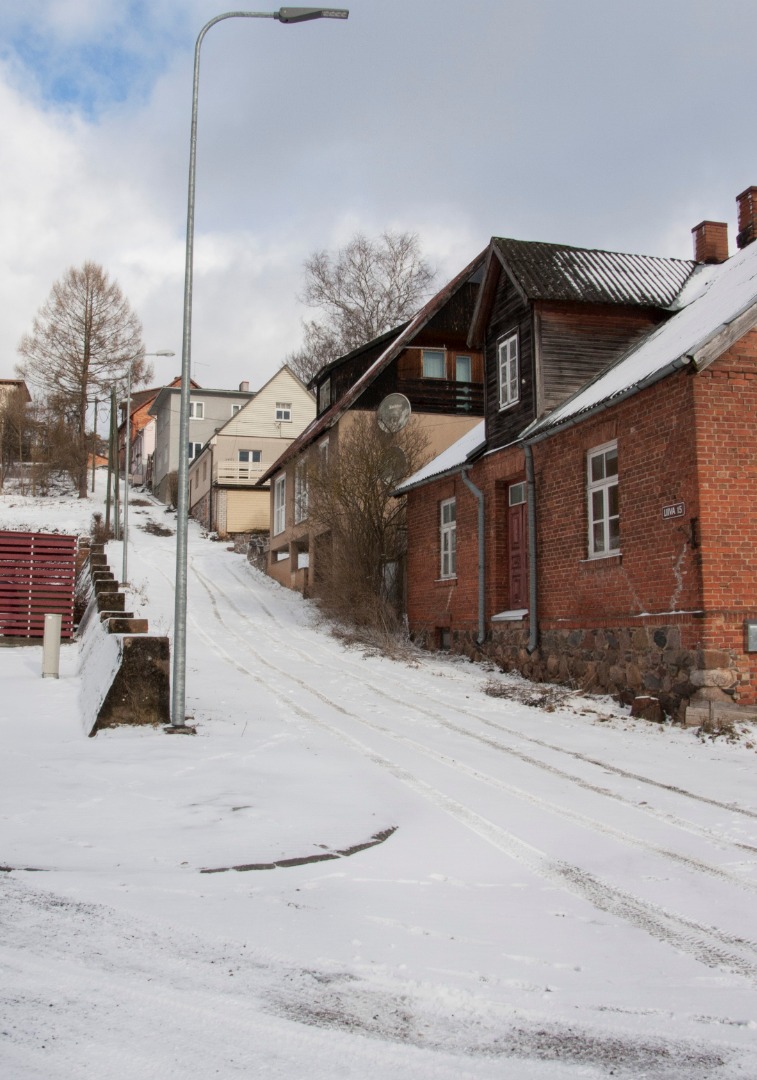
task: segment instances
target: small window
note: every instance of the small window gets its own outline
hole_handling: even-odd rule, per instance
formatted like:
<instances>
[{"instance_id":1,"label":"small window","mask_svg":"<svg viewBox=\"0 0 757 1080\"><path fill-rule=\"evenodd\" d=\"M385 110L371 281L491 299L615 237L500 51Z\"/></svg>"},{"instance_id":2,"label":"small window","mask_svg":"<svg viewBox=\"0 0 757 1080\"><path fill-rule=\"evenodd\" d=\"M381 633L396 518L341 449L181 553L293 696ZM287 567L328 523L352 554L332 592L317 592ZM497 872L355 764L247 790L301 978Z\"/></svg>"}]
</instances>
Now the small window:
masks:
<instances>
[{"instance_id":1,"label":"small window","mask_svg":"<svg viewBox=\"0 0 757 1080\"><path fill-rule=\"evenodd\" d=\"M286 522L286 476L283 474L276 478L274 486L274 536L284 531Z\"/></svg>"},{"instance_id":2,"label":"small window","mask_svg":"<svg viewBox=\"0 0 757 1080\"><path fill-rule=\"evenodd\" d=\"M239 412L243 405L237 404L232 404L231 409L231 415L234 416Z\"/></svg>"},{"instance_id":3,"label":"small window","mask_svg":"<svg viewBox=\"0 0 757 1080\"><path fill-rule=\"evenodd\" d=\"M292 407L291 403L277 402L276 404L275 419L279 422L291 422L291 411Z\"/></svg>"},{"instance_id":4,"label":"small window","mask_svg":"<svg viewBox=\"0 0 757 1080\"><path fill-rule=\"evenodd\" d=\"M189 406L189 419L200 419L204 418L204 403L200 401L190 401Z\"/></svg>"},{"instance_id":5,"label":"small window","mask_svg":"<svg viewBox=\"0 0 757 1080\"><path fill-rule=\"evenodd\" d=\"M321 471L325 474L328 468L329 456L329 441L328 437L318 444L318 464Z\"/></svg>"},{"instance_id":6,"label":"small window","mask_svg":"<svg viewBox=\"0 0 757 1080\"><path fill-rule=\"evenodd\" d=\"M618 456L617 442L613 442L597 448L589 452L587 459L588 528L589 534L588 541L589 557L601 557L617 553L620 549L619 522Z\"/></svg>"},{"instance_id":7,"label":"small window","mask_svg":"<svg viewBox=\"0 0 757 1080\"><path fill-rule=\"evenodd\" d=\"M472 360L470 356L466 355L458 355L456 358L456 382L472 382Z\"/></svg>"},{"instance_id":8,"label":"small window","mask_svg":"<svg viewBox=\"0 0 757 1080\"><path fill-rule=\"evenodd\" d=\"M238 450L238 458L239 462L248 463L260 463L262 460L262 451L258 450Z\"/></svg>"},{"instance_id":9,"label":"small window","mask_svg":"<svg viewBox=\"0 0 757 1080\"><path fill-rule=\"evenodd\" d=\"M331 380L328 376L318 387L318 409L319 413L325 411L332 403L332 397Z\"/></svg>"},{"instance_id":10,"label":"small window","mask_svg":"<svg viewBox=\"0 0 757 1080\"><path fill-rule=\"evenodd\" d=\"M188 446L188 455L190 461L200 456L202 449L202 443L189 441Z\"/></svg>"},{"instance_id":11,"label":"small window","mask_svg":"<svg viewBox=\"0 0 757 1080\"><path fill-rule=\"evenodd\" d=\"M444 350L436 350L424 349L422 352L422 363L423 377L427 378L444 379L446 374L445 369L445 354Z\"/></svg>"},{"instance_id":12,"label":"small window","mask_svg":"<svg viewBox=\"0 0 757 1080\"><path fill-rule=\"evenodd\" d=\"M441 560L441 578L448 578L456 576L456 501L454 497L440 502L440 538Z\"/></svg>"},{"instance_id":13,"label":"small window","mask_svg":"<svg viewBox=\"0 0 757 1080\"><path fill-rule=\"evenodd\" d=\"M516 331L498 343L498 374L499 400L500 410L508 407L519 400L519 373L518 336Z\"/></svg>"},{"instance_id":14,"label":"small window","mask_svg":"<svg viewBox=\"0 0 757 1080\"><path fill-rule=\"evenodd\" d=\"M520 505L526 502L526 482L521 482L516 484L511 485L508 490L508 501L510 506L515 506Z\"/></svg>"}]
</instances>

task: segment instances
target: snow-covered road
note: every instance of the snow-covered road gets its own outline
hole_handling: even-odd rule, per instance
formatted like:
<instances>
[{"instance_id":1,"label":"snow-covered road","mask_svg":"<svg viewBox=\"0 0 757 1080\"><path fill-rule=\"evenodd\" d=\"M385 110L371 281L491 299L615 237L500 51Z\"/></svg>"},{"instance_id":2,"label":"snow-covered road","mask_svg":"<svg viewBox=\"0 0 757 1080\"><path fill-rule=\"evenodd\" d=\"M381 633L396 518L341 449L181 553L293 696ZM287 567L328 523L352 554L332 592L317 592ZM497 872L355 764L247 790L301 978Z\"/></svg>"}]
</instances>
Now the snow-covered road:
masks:
<instances>
[{"instance_id":1,"label":"snow-covered road","mask_svg":"<svg viewBox=\"0 0 757 1080\"><path fill-rule=\"evenodd\" d=\"M699 740L693 732L632 721L610 702L571 695L542 709L522 703L543 691L468 663L427 655L399 662L346 648L319 625L312 607L253 570L243 558L191 529L187 704L199 731L195 739L125 729L83 739L77 711L78 645L66 648L60 683L39 679L39 649L0 649L2 760L0 863L14 869L0 876L0 955L5 969L0 1044L0 1076L28 1078L276 1077L515 1077L754 1078L757 1035L757 756L746 735L735 745ZM174 541L139 529L148 519L171 522L161 508L135 509L129 558L135 606L149 614L152 631L171 631ZM8 527L9 508L0 504L0 527Z\"/></svg>"}]
</instances>

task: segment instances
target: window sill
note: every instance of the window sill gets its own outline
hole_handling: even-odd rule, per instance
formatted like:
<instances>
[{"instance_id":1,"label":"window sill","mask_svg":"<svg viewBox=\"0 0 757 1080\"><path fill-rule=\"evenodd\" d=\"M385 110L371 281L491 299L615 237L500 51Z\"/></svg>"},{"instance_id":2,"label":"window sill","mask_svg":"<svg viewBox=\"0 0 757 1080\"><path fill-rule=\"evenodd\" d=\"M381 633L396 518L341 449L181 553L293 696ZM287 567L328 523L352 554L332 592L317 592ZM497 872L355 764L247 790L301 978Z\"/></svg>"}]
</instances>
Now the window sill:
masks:
<instances>
[{"instance_id":1,"label":"window sill","mask_svg":"<svg viewBox=\"0 0 757 1080\"><path fill-rule=\"evenodd\" d=\"M599 567L617 565L622 564L622 552L615 552L607 554L599 555L580 560L580 565L584 568Z\"/></svg>"},{"instance_id":2,"label":"window sill","mask_svg":"<svg viewBox=\"0 0 757 1080\"><path fill-rule=\"evenodd\" d=\"M435 579L435 584L441 585L450 584L457 584L457 575L453 575L451 576L443 577Z\"/></svg>"}]
</instances>

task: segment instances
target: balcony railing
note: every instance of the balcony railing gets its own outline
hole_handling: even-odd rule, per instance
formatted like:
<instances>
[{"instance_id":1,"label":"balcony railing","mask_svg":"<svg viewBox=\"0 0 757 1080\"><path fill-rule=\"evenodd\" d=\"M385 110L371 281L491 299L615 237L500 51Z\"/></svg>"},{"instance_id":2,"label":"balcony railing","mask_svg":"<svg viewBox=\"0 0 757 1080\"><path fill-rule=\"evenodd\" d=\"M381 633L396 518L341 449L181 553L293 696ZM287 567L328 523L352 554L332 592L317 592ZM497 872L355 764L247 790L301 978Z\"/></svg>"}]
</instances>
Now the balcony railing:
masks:
<instances>
[{"instance_id":1,"label":"balcony railing","mask_svg":"<svg viewBox=\"0 0 757 1080\"><path fill-rule=\"evenodd\" d=\"M215 463L213 475L214 482L223 486L244 485L254 484L263 474L267 466L263 463L241 462L231 459Z\"/></svg>"},{"instance_id":2,"label":"balcony railing","mask_svg":"<svg viewBox=\"0 0 757 1080\"><path fill-rule=\"evenodd\" d=\"M450 380L425 378L427 379L405 379L399 383L397 389L408 397L412 404L414 410L419 411L459 414L483 415L484 401L483 385L479 383L460 382Z\"/></svg>"}]
</instances>

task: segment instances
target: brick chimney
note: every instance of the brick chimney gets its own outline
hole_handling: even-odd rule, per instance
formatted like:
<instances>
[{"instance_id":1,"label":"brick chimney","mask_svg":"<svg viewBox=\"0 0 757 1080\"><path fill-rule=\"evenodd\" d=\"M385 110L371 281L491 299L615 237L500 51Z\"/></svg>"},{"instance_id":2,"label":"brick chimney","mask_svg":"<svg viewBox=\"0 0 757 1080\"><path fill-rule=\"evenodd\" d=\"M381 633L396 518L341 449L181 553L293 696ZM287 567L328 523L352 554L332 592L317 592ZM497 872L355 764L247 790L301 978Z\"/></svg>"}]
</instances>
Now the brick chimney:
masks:
<instances>
[{"instance_id":1,"label":"brick chimney","mask_svg":"<svg viewBox=\"0 0 757 1080\"><path fill-rule=\"evenodd\" d=\"M239 391L245 393L249 392L249 381L242 381L239 385Z\"/></svg>"},{"instance_id":2,"label":"brick chimney","mask_svg":"<svg viewBox=\"0 0 757 1080\"><path fill-rule=\"evenodd\" d=\"M737 196L738 218L738 225L737 246L741 249L757 238L757 187L751 186Z\"/></svg>"},{"instance_id":3,"label":"brick chimney","mask_svg":"<svg viewBox=\"0 0 757 1080\"><path fill-rule=\"evenodd\" d=\"M692 229L692 233L694 240L694 258L696 262L712 264L725 262L728 257L728 248L727 223L704 220Z\"/></svg>"}]
</instances>

